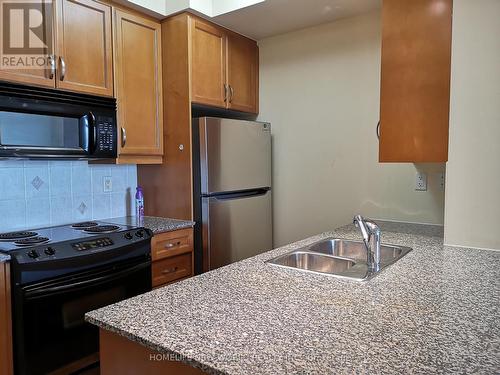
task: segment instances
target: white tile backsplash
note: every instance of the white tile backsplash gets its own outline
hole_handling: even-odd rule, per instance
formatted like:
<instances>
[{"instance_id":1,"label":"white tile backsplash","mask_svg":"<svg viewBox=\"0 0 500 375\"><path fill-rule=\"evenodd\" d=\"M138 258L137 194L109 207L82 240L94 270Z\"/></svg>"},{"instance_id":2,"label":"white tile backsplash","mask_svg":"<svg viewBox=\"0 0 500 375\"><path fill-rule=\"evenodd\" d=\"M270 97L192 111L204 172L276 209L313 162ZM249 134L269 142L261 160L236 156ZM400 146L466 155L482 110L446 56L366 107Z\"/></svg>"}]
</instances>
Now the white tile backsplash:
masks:
<instances>
[{"instance_id":1,"label":"white tile backsplash","mask_svg":"<svg viewBox=\"0 0 500 375\"><path fill-rule=\"evenodd\" d=\"M93 219L103 219L115 216L122 216L134 214L134 198L137 182L137 165L90 165L85 161L21 161L1 160L0 165L0 232L23 228L31 228L42 226L54 225ZM104 192L104 177L112 177L112 192Z\"/></svg>"}]
</instances>

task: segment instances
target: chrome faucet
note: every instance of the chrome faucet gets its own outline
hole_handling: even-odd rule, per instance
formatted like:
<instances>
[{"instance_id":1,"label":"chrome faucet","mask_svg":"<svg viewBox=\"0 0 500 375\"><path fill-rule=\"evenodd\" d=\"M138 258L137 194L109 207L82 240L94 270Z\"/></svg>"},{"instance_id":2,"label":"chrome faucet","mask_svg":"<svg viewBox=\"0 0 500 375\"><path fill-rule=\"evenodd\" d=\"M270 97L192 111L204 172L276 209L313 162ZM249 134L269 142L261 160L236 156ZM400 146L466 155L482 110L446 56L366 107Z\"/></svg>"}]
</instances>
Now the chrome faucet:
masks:
<instances>
[{"instance_id":1,"label":"chrome faucet","mask_svg":"<svg viewBox=\"0 0 500 375\"><path fill-rule=\"evenodd\" d=\"M367 265L369 270L375 272L380 271L380 245L381 231L378 225L374 222L368 219L363 218L360 214L353 217L353 223L360 229L367 252Z\"/></svg>"}]
</instances>

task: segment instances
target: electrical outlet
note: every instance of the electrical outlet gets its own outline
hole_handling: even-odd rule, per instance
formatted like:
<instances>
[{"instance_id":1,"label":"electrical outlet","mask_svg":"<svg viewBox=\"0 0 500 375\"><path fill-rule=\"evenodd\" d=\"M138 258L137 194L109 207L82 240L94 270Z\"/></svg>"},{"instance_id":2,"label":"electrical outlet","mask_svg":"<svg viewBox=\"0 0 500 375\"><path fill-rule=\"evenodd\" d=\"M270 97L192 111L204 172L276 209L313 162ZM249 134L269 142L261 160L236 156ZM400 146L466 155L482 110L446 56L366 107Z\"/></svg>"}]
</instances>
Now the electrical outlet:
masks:
<instances>
[{"instance_id":1,"label":"electrical outlet","mask_svg":"<svg viewBox=\"0 0 500 375\"><path fill-rule=\"evenodd\" d=\"M108 176L106 177L104 177L103 182L104 180L103 187L104 192L112 192L112 177Z\"/></svg>"},{"instance_id":2,"label":"electrical outlet","mask_svg":"<svg viewBox=\"0 0 500 375\"><path fill-rule=\"evenodd\" d=\"M445 173L440 173L439 176L439 186L441 191L444 191L445 189Z\"/></svg>"},{"instance_id":3,"label":"electrical outlet","mask_svg":"<svg viewBox=\"0 0 500 375\"><path fill-rule=\"evenodd\" d=\"M416 173L415 190L418 191L427 191L427 174L422 172L418 172Z\"/></svg>"}]
</instances>

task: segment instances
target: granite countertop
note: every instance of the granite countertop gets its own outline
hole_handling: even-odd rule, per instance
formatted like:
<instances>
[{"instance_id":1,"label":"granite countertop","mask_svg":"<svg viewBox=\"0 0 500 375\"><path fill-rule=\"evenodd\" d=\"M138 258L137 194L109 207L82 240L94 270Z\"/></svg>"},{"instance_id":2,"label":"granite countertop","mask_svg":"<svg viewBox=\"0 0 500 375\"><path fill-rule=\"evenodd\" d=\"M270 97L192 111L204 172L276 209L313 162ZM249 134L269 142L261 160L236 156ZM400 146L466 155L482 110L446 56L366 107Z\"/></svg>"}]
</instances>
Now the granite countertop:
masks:
<instances>
[{"instance_id":1,"label":"granite countertop","mask_svg":"<svg viewBox=\"0 0 500 375\"><path fill-rule=\"evenodd\" d=\"M498 373L500 369L500 252L443 246L442 227L387 223L381 223L383 242L411 246L414 250L370 281L361 283L271 266L263 262L276 256L329 236L353 239L360 239L358 231L351 225L301 241L213 271L89 313L85 318L100 327L117 333L159 352L177 356L182 361L212 374L266 374L409 373Z\"/></svg>"},{"instance_id":2,"label":"granite countertop","mask_svg":"<svg viewBox=\"0 0 500 375\"><path fill-rule=\"evenodd\" d=\"M0 253L0 263L2 263L10 260L10 256L5 254Z\"/></svg>"},{"instance_id":3,"label":"granite countertop","mask_svg":"<svg viewBox=\"0 0 500 375\"><path fill-rule=\"evenodd\" d=\"M125 217L121 217L106 219L102 221L116 224L137 226L143 226L153 231L154 234L177 230L182 229L193 227L195 223L191 221L173 219L160 217L146 216L144 218L144 222L141 224L138 219L134 216L129 216Z\"/></svg>"}]
</instances>

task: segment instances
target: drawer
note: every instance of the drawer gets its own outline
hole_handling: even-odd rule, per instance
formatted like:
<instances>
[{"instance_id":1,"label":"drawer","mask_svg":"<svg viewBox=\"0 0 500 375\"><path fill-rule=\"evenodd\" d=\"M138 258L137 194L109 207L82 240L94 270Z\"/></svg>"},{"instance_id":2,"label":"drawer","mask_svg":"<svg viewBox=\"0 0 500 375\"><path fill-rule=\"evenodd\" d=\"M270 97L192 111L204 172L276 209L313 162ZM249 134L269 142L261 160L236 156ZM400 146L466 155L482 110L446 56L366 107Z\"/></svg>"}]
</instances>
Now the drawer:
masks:
<instances>
[{"instance_id":1,"label":"drawer","mask_svg":"<svg viewBox=\"0 0 500 375\"><path fill-rule=\"evenodd\" d=\"M191 276L192 274L192 253L189 253L163 259L152 263L152 281L153 287L155 287L180 279Z\"/></svg>"},{"instance_id":2,"label":"drawer","mask_svg":"<svg viewBox=\"0 0 500 375\"><path fill-rule=\"evenodd\" d=\"M163 259L172 256L174 256L193 251L193 228L189 228L175 231L158 234L153 237L151 245L152 245L152 257L153 261Z\"/></svg>"}]
</instances>

